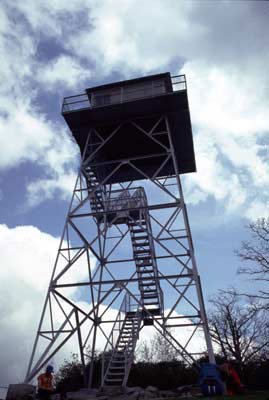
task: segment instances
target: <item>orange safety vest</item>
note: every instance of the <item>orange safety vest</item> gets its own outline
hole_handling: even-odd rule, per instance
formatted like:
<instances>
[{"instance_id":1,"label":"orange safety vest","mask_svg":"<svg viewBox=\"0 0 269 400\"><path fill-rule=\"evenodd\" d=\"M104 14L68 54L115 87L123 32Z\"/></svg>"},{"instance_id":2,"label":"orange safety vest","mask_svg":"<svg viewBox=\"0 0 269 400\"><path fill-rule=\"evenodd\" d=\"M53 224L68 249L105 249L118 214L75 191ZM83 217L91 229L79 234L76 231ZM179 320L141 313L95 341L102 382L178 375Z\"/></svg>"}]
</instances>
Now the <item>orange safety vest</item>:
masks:
<instances>
[{"instance_id":1,"label":"orange safety vest","mask_svg":"<svg viewBox=\"0 0 269 400\"><path fill-rule=\"evenodd\" d=\"M38 387L41 389L43 389L52 391L53 389L53 376L51 374L47 375L48 374L44 373L40 375L39 375L37 379L38 379Z\"/></svg>"}]
</instances>

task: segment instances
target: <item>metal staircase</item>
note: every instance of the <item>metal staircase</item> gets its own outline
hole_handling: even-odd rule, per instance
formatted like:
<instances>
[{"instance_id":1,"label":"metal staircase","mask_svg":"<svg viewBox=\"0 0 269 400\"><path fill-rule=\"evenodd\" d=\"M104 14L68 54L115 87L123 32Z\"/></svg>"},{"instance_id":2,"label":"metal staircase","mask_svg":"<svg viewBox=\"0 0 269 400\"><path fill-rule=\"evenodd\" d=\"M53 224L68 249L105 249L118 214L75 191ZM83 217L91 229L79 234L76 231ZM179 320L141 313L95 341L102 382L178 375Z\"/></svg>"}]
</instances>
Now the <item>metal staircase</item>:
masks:
<instances>
[{"instance_id":1,"label":"metal staircase","mask_svg":"<svg viewBox=\"0 0 269 400\"><path fill-rule=\"evenodd\" d=\"M132 306L130 296L127 292L125 296L120 310L103 354L102 372L102 387L114 386L112 387L126 386L130 370L134 357L134 353L139 334L142 319L141 317L141 313L136 303L136 311L132 311ZM106 355L107 349L110 344L112 348L108 357ZM118 333L115 345L114 345L113 340L115 336L115 333Z\"/></svg>"},{"instance_id":2,"label":"metal staircase","mask_svg":"<svg viewBox=\"0 0 269 400\"><path fill-rule=\"evenodd\" d=\"M86 167L85 170L85 175L89 194L90 204L92 212L97 214L96 216L98 220L103 216L98 213L102 213L104 210L103 193L100 185L96 176L94 172L90 167Z\"/></svg>"},{"instance_id":3,"label":"metal staircase","mask_svg":"<svg viewBox=\"0 0 269 400\"><path fill-rule=\"evenodd\" d=\"M163 305L162 290L161 290L158 278L158 271L156 263L154 245L152 237L152 232L148 212L145 211L138 221L128 222L130 232L134 258L138 277L138 286L140 291L143 308L143 312L144 316L153 315L159 315L163 313Z\"/></svg>"},{"instance_id":4,"label":"metal staircase","mask_svg":"<svg viewBox=\"0 0 269 400\"><path fill-rule=\"evenodd\" d=\"M117 190L106 193L100 189L98 181L93 171L88 166L87 171L87 184L89 192L90 202L92 212L97 219L97 223L101 223L105 221L111 225L127 224L130 234L133 255L138 281L139 295L131 299L135 301L135 310L131 309L130 304L130 294L126 294L116 322L113 327L104 352L105 356L103 367L103 375L102 386L126 386L133 358L141 322L143 320L145 324L153 324L152 316L159 315L163 315L163 296L158 277L158 268L156 262L156 258L149 213L147 207L147 200L144 189L141 187L130 190L126 189ZM114 338L116 332L118 336L114 345ZM109 344L113 348L108 351ZM124 311L121 309L124 305Z\"/></svg>"}]
</instances>

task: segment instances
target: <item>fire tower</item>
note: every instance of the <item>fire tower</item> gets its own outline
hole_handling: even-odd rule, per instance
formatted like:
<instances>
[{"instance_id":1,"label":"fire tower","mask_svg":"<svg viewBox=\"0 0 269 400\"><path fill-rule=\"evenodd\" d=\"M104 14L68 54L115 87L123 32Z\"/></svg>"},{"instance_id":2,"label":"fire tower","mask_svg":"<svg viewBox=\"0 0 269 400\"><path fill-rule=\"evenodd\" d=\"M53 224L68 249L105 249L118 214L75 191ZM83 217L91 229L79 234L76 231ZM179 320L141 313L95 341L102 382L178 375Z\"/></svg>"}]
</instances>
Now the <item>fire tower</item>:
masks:
<instances>
[{"instance_id":1,"label":"fire tower","mask_svg":"<svg viewBox=\"0 0 269 400\"><path fill-rule=\"evenodd\" d=\"M214 356L205 311L200 280L197 269L189 223L179 174L196 172L191 125L185 76L170 77L170 72L86 89L84 94L64 98L62 114L81 152L81 164L40 321L25 381L30 381L68 341L76 339L82 365L90 364L89 387L92 383L94 355L99 341L104 344L101 386L126 386L140 332L146 326L153 326L177 351L180 358L189 363L197 362L197 343L203 340L205 345L200 351L207 351L210 362L214 363ZM77 297L79 287L81 295Z\"/></svg>"}]
</instances>

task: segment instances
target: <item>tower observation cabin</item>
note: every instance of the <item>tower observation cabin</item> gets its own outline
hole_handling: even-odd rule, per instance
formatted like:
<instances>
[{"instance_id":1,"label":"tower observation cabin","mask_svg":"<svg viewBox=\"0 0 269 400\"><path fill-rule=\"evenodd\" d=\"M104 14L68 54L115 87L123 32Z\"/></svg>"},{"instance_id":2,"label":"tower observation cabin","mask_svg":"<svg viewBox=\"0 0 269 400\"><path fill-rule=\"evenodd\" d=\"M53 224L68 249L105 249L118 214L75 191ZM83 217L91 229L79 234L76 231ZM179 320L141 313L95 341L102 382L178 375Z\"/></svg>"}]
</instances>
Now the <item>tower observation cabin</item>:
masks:
<instances>
[{"instance_id":1,"label":"tower observation cabin","mask_svg":"<svg viewBox=\"0 0 269 400\"><path fill-rule=\"evenodd\" d=\"M215 362L195 257L189 222L181 184L180 175L196 171L195 158L185 75L172 76L168 73L154 75L88 88L83 94L63 98L62 114L80 150L81 164L71 203L29 365L26 381L30 381L76 332L78 336L78 344L81 361L89 387L93 386L95 352L100 338L105 339L100 384L103 388L111 386L126 387L137 343L142 329L152 329L164 337L176 352L180 360L193 365L205 350L197 348L203 331L210 362ZM64 290L70 286L85 289L89 300L87 311L81 309ZM85 268L86 276L83 281L67 283L67 273L75 269ZM39 342L47 340L49 344L40 346L43 353L38 356ZM91 348L91 354L85 355L87 348ZM85 372L90 362L89 375ZM60 324L59 315L63 318Z\"/></svg>"},{"instance_id":2,"label":"tower observation cabin","mask_svg":"<svg viewBox=\"0 0 269 400\"><path fill-rule=\"evenodd\" d=\"M174 148L179 174L187 173L196 171L192 134L185 75L171 77L169 72L100 86L87 89L85 94L64 98L62 113L83 155L88 135L89 128L97 128L103 140L107 140L112 131L121 123L121 126L115 135L108 141L109 145L104 147L92 158L91 162L100 180L107 177L106 183L112 183L144 179L143 171L149 177L161 177L175 174L172 159L168 160L155 176L156 168L160 166L167 156L164 152L164 147L169 147L167 135L164 134L167 130L163 119L157 126L153 126L158 116L166 115ZM124 160L131 160L140 168L140 173L126 163L110 177L111 171ZM139 129L131 122L137 122L142 131L149 132L149 136L140 134ZM90 151L93 152L97 146L93 144ZM98 169L95 165L101 163L103 167Z\"/></svg>"}]
</instances>

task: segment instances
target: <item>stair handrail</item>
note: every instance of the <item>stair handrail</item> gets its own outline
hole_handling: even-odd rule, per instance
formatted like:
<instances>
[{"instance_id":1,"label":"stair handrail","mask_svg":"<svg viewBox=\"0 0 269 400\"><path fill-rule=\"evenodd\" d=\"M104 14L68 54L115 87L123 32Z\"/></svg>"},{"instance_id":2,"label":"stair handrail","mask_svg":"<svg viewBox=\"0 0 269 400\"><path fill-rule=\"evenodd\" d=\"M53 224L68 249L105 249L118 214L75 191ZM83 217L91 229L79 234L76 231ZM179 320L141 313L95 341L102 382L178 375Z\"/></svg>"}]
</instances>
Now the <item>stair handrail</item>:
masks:
<instances>
[{"instance_id":1,"label":"stair handrail","mask_svg":"<svg viewBox=\"0 0 269 400\"><path fill-rule=\"evenodd\" d=\"M105 207L106 211L110 212L114 212L118 211L131 209L140 207L141 206L146 206L147 202L145 192L143 187L135 187L137 188L125 189L118 189L110 192L109 197L105 202ZM111 196L117 194L117 197L113 197Z\"/></svg>"},{"instance_id":2,"label":"stair handrail","mask_svg":"<svg viewBox=\"0 0 269 400\"><path fill-rule=\"evenodd\" d=\"M118 313L109 336L102 355L102 387L104 384L106 373L108 371L110 363L116 350L118 341L120 337L120 333L119 333L114 346L113 335L115 331L121 332L121 330L124 319L120 317L123 312L126 315L127 312L130 307L130 294L127 292L124 297L122 302ZM112 345L111 354L107 357L106 354L107 348L109 344ZM105 370L105 361L107 358L111 358ZM118 328L115 327L118 322Z\"/></svg>"},{"instance_id":3,"label":"stair handrail","mask_svg":"<svg viewBox=\"0 0 269 400\"><path fill-rule=\"evenodd\" d=\"M128 189L123 189L119 190L111 191L108 199L105 204L105 207L106 211L110 212L114 212L119 211L122 209L127 208L126 205L128 204L128 200L130 197L130 193ZM111 196L116 193L119 193L117 197L111 197Z\"/></svg>"},{"instance_id":4,"label":"stair handrail","mask_svg":"<svg viewBox=\"0 0 269 400\"><path fill-rule=\"evenodd\" d=\"M123 383L124 388L127 384L127 382L134 356L134 352L136 347L136 343L139 337L140 326L141 324L142 318L142 314L138 306L139 303L136 303L136 310L135 319L136 319L138 323L136 329L134 324L133 323L132 329L132 333L127 343L127 344L126 348L124 352L125 371ZM129 350L128 350L130 343L131 341L131 354L129 354ZM131 309L131 304L130 307Z\"/></svg>"}]
</instances>

